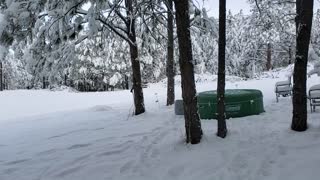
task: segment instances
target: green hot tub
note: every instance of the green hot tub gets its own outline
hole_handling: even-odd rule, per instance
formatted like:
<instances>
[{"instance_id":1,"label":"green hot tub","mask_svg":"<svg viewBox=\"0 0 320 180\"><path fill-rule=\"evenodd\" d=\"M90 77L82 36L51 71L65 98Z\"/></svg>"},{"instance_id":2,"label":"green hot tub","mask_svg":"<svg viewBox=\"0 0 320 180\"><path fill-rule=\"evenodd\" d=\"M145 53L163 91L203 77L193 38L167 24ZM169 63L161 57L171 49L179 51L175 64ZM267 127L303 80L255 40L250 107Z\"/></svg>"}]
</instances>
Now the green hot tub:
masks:
<instances>
[{"instance_id":1,"label":"green hot tub","mask_svg":"<svg viewBox=\"0 0 320 180\"><path fill-rule=\"evenodd\" d=\"M242 117L252 115L256 115L264 112L263 101L263 96L261 91L252 89L227 89L225 92L226 116L227 118L234 117ZM198 102L199 114L201 119L216 119L217 117L216 110L217 112L217 91L205 91L207 92L202 92L197 95Z\"/></svg>"}]
</instances>

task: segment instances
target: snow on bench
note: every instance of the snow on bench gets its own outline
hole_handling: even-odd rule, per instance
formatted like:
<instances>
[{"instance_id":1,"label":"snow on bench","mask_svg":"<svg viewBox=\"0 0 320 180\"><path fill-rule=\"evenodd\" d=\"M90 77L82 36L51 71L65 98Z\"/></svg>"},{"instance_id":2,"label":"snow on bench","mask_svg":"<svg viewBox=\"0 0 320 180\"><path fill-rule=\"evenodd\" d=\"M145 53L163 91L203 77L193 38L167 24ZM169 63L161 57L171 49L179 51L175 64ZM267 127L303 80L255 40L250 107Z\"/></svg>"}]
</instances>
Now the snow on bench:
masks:
<instances>
[{"instance_id":1,"label":"snow on bench","mask_svg":"<svg viewBox=\"0 0 320 180\"><path fill-rule=\"evenodd\" d=\"M276 82L276 86L282 86L291 85L291 83L288 79L287 81L282 81Z\"/></svg>"},{"instance_id":2,"label":"snow on bench","mask_svg":"<svg viewBox=\"0 0 320 180\"><path fill-rule=\"evenodd\" d=\"M320 84L316 85L315 85L311 87L310 86L309 93L309 98L314 99L319 98L320 100Z\"/></svg>"},{"instance_id":3,"label":"snow on bench","mask_svg":"<svg viewBox=\"0 0 320 180\"><path fill-rule=\"evenodd\" d=\"M288 92L292 90L291 86L289 84L287 85L278 86L276 92L280 92L278 93L284 92Z\"/></svg>"}]
</instances>

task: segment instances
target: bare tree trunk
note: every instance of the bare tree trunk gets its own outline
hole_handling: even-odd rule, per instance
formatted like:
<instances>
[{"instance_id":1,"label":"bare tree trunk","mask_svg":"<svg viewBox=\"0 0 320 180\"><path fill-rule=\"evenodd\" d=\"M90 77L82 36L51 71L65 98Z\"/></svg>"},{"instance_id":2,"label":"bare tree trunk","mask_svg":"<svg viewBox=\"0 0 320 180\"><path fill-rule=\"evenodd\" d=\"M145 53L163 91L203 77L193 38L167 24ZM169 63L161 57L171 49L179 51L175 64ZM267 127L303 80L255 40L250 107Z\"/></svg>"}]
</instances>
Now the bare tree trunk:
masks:
<instances>
[{"instance_id":1,"label":"bare tree trunk","mask_svg":"<svg viewBox=\"0 0 320 180\"><path fill-rule=\"evenodd\" d=\"M132 88L134 96L135 114L136 116L145 112L144 99L142 87L141 73L140 66L140 62L138 56L138 47L136 43L136 42L135 21L133 11L133 1L131 0L126 0L125 4L127 9L127 23L126 21L128 36L129 38L132 43L129 43L130 49L130 54L132 67L133 77L133 86Z\"/></svg>"},{"instance_id":2,"label":"bare tree trunk","mask_svg":"<svg viewBox=\"0 0 320 180\"><path fill-rule=\"evenodd\" d=\"M67 86L68 86L67 81L67 79L68 77L66 73L64 76L64 85Z\"/></svg>"},{"instance_id":3,"label":"bare tree trunk","mask_svg":"<svg viewBox=\"0 0 320 180\"><path fill-rule=\"evenodd\" d=\"M268 72L272 67L271 58L271 45L269 42L267 45L267 61L266 68Z\"/></svg>"},{"instance_id":4,"label":"bare tree trunk","mask_svg":"<svg viewBox=\"0 0 320 180\"><path fill-rule=\"evenodd\" d=\"M192 51L190 32L189 2L190 1L175 0L176 16L177 30L179 46L179 51L180 55L179 60L181 75L181 79L182 93L184 108L185 125L186 131L186 142L188 143L195 144L200 143L202 136L201 122L198 113L197 103L196 90L194 76L194 69Z\"/></svg>"},{"instance_id":5,"label":"bare tree trunk","mask_svg":"<svg viewBox=\"0 0 320 180\"><path fill-rule=\"evenodd\" d=\"M42 80L43 82L43 87L41 88L45 89L46 87L46 78L44 76Z\"/></svg>"},{"instance_id":6,"label":"bare tree trunk","mask_svg":"<svg viewBox=\"0 0 320 180\"><path fill-rule=\"evenodd\" d=\"M293 115L292 122L291 126L292 130L299 131L305 131L307 128L307 98L306 91L307 69L308 55L310 39L312 25L313 9L313 0L296 0L297 9L297 13L296 22L297 27L296 52L296 56L294 70L293 83L294 81L293 90Z\"/></svg>"},{"instance_id":7,"label":"bare tree trunk","mask_svg":"<svg viewBox=\"0 0 320 180\"><path fill-rule=\"evenodd\" d=\"M3 76L3 90L8 90L8 81L6 76L4 74Z\"/></svg>"},{"instance_id":8,"label":"bare tree trunk","mask_svg":"<svg viewBox=\"0 0 320 180\"><path fill-rule=\"evenodd\" d=\"M289 53L288 51L289 55L289 59L288 64L289 66L292 62L292 49L290 45L289 47Z\"/></svg>"},{"instance_id":9,"label":"bare tree trunk","mask_svg":"<svg viewBox=\"0 0 320 180\"><path fill-rule=\"evenodd\" d=\"M3 91L3 66L1 61L0 64L0 91Z\"/></svg>"},{"instance_id":10,"label":"bare tree trunk","mask_svg":"<svg viewBox=\"0 0 320 180\"><path fill-rule=\"evenodd\" d=\"M174 84L175 84L174 79L175 74L174 69L174 48L173 21L173 4L172 0L167 0L168 4L167 5L168 12L167 16L167 24L168 37L167 54L167 104L168 106L174 104L175 97Z\"/></svg>"},{"instance_id":11,"label":"bare tree trunk","mask_svg":"<svg viewBox=\"0 0 320 180\"><path fill-rule=\"evenodd\" d=\"M218 74L217 89L218 109L218 127L217 136L222 137L220 138L225 138L227 134L227 129L225 117L225 57L226 37L226 0L220 0L219 3L219 40L218 61Z\"/></svg>"},{"instance_id":12,"label":"bare tree trunk","mask_svg":"<svg viewBox=\"0 0 320 180\"><path fill-rule=\"evenodd\" d=\"M125 79L125 89L127 89L128 91L129 87L129 79L127 75L124 75Z\"/></svg>"}]
</instances>

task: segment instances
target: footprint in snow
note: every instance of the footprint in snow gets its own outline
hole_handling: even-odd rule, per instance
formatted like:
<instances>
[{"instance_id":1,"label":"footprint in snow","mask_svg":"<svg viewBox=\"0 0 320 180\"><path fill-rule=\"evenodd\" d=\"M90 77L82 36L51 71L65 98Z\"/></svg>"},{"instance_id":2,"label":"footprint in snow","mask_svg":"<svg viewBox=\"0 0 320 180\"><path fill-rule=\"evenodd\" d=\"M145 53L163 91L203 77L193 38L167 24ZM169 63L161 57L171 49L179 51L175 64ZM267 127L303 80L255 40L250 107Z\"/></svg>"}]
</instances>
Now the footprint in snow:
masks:
<instances>
[{"instance_id":1,"label":"footprint in snow","mask_svg":"<svg viewBox=\"0 0 320 180\"><path fill-rule=\"evenodd\" d=\"M97 131L105 129L106 128L101 127L103 128L97 128L91 130L93 131Z\"/></svg>"},{"instance_id":2,"label":"footprint in snow","mask_svg":"<svg viewBox=\"0 0 320 180\"><path fill-rule=\"evenodd\" d=\"M97 112L101 112L108 111L112 110L112 107L104 105L99 105L95 106L89 109L90 111Z\"/></svg>"},{"instance_id":3,"label":"footprint in snow","mask_svg":"<svg viewBox=\"0 0 320 180\"><path fill-rule=\"evenodd\" d=\"M71 164L76 164L80 162L85 161L91 157L91 156L90 152L89 154L78 157L73 160L72 160L70 164L73 165Z\"/></svg>"},{"instance_id":4,"label":"footprint in snow","mask_svg":"<svg viewBox=\"0 0 320 180\"><path fill-rule=\"evenodd\" d=\"M119 150L115 150L102 153L96 156L102 157L100 156L110 156L116 154L120 154L125 151L125 149L121 149Z\"/></svg>"},{"instance_id":5,"label":"footprint in snow","mask_svg":"<svg viewBox=\"0 0 320 180\"><path fill-rule=\"evenodd\" d=\"M123 165L120 167L120 173L123 173L129 171L131 168L132 170L132 167L134 163L134 161L129 161L127 162Z\"/></svg>"},{"instance_id":6,"label":"footprint in snow","mask_svg":"<svg viewBox=\"0 0 320 180\"><path fill-rule=\"evenodd\" d=\"M160 153L158 149L153 149L151 153L151 157L153 158L157 157Z\"/></svg>"},{"instance_id":7,"label":"footprint in snow","mask_svg":"<svg viewBox=\"0 0 320 180\"><path fill-rule=\"evenodd\" d=\"M183 172L185 168L183 165L180 165L176 166L168 170L168 175L172 177L176 177L180 176Z\"/></svg>"},{"instance_id":8,"label":"footprint in snow","mask_svg":"<svg viewBox=\"0 0 320 180\"><path fill-rule=\"evenodd\" d=\"M264 177L270 176L272 173L272 168L275 162L274 160L270 160L269 158L267 159L263 162L262 163L260 169L259 168L258 173Z\"/></svg>"},{"instance_id":9,"label":"footprint in snow","mask_svg":"<svg viewBox=\"0 0 320 180\"><path fill-rule=\"evenodd\" d=\"M41 155L39 156L43 155L47 155L55 153L57 150L55 149L50 149L48 150L42 151L36 154L37 155Z\"/></svg>"},{"instance_id":10,"label":"footprint in snow","mask_svg":"<svg viewBox=\"0 0 320 180\"><path fill-rule=\"evenodd\" d=\"M81 148L87 147L91 145L90 143L86 144L76 144L69 147L66 149L71 150Z\"/></svg>"},{"instance_id":11,"label":"footprint in snow","mask_svg":"<svg viewBox=\"0 0 320 180\"><path fill-rule=\"evenodd\" d=\"M81 132L88 131L88 129L79 129L77 130L71 131L61 134L49 137L48 139L53 139L62 137L70 135Z\"/></svg>"},{"instance_id":12,"label":"footprint in snow","mask_svg":"<svg viewBox=\"0 0 320 180\"><path fill-rule=\"evenodd\" d=\"M129 148L130 148L131 144L130 142L132 141L128 141L123 144L117 145L113 147L113 150L105 152L102 153L97 155L99 157L105 156L109 156L123 153L124 152Z\"/></svg>"},{"instance_id":13,"label":"footprint in snow","mask_svg":"<svg viewBox=\"0 0 320 180\"><path fill-rule=\"evenodd\" d=\"M7 166L20 164L31 160L29 159L19 159L21 160L11 161L6 163L3 165L7 165Z\"/></svg>"},{"instance_id":14,"label":"footprint in snow","mask_svg":"<svg viewBox=\"0 0 320 180\"><path fill-rule=\"evenodd\" d=\"M283 156L287 154L287 148L285 146L281 145L279 147L279 154Z\"/></svg>"},{"instance_id":15,"label":"footprint in snow","mask_svg":"<svg viewBox=\"0 0 320 180\"><path fill-rule=\"evenodd\" d=\"M82 166L75 166L77 167L72 167L67 169L63 171L62 171L56 175L54 176L60 178L76 172L80 170L81 168L82 170Z\"/></svg>"},{"instance_id":16,"label":"footprint in snow","mask_svg":"<svg viewBox=\"0 0 320 180\"><path fill-rule=\"evenodd\" d=\"M238 156L237 154L233 160L232 159L232 164L231 164L233 169L236 171L239 171L243 169L248 167L248 162L247 158L243 155L242 154L238 154Z\"/></svg>"},{"instance_id":17,"label":"footprint in snow","mask_svg":"<svg viewBox=\"0 0 320 180\"><path fill-rule=\"evenodd\" d=\"M5 170L4 169L4 174L8 174L6 175L14 173L16 171L20 169L17 168L9 168Z\"/></svg>"}]
</instances>

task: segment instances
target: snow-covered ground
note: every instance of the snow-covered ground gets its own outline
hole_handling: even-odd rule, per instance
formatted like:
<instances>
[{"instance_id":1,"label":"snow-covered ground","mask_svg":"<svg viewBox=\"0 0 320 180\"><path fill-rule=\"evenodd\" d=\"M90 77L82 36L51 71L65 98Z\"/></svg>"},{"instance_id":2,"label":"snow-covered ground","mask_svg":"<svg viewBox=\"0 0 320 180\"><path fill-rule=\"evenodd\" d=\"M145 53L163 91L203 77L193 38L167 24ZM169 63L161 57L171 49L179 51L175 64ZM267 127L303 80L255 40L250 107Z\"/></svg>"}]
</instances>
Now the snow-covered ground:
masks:
<instances>
[{"instance_id":1,"label":"snow-covered ground","mask_svg":"<svg viewBox=\"0 0 320 180\"><path fill-rule=\"evenodd\" d=\"M127 91L104 92L94 93L77 93L65 91L53 92L44 90L30 91L25 90L15 91L5 91L0 93L0 180L147 180L213 180L250 180L317 179L320 175L319 167L320 163L320 109L309 115L309 128L307 132L298 133L290 130L292 107L290 98L281 98L279 103L275 103L274 85L276 81L286 80L285 76L291 67L274 72L265 73L261 79L241 81L237 78L230 77L227 83L227 88L251 88L260 89L264 95L264 103L266 112L260 115L233 119L227 121L229 133L226 139L216 138L216 120L202 120L204 135L202 142L197 145L185 145L184 140L184 119L180 116L174 116L173 107L165 107L166 91L164 82L153 84L148 88L144 90L147 112L139 116L131 117L132 107L132 95ZM216 87L215 77L205 76L198 77L197 87L198 91L210 90ZM313 77L308 80L308 86L320 83L320 77ZM180 98L181 91L179 85L176 85L177 98Z\"/></svg>"}]
</instances>

